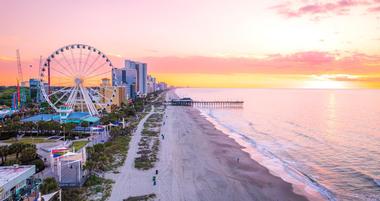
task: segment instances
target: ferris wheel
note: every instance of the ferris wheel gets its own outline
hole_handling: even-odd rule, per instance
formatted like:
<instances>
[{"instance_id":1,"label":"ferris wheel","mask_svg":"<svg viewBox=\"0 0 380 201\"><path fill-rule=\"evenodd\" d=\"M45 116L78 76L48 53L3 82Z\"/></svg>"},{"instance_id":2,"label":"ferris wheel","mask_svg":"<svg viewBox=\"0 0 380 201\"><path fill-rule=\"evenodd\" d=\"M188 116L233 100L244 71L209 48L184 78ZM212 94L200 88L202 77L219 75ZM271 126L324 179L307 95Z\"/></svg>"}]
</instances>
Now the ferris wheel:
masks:
<instances>
[{"instance_id":1,"label":"ferris wheel","mask_svg":"<svg viewBox=\"0 0 380 201\"><path fill-rule=\"evenodd\" d=\"M57 112L61 112L63 107L72 111L87 112L92 116L98 116L110 106L116 94L116 89L110 82L117 77L112 76L113 72L113 66L109 58L99 50L91 46L82 44L71 44L58 49L52 53L40 67L40 77L41 91L48 104Z\"/></svg>"}]
</instances>

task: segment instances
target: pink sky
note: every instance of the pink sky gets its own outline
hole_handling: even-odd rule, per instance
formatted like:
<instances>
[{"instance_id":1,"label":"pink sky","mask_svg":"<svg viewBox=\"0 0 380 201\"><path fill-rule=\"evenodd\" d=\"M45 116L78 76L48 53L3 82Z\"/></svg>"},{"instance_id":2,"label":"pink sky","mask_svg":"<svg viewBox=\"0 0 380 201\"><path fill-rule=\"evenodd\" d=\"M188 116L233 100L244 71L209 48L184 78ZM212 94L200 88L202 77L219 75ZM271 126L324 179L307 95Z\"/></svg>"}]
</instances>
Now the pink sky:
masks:
<instances>
[{"instance_id":1,"label":"pink sky","mask_svg":"<svg viewBox=\"0 0 380 201\"><path fill-rule=\"evenodd\" d=\"M116 65L122 66L122 58L131 58L147 62L151 73L159 76L163 74L174 74L178 76L186 74L259 74L266 77L275 74L289 74L309 76L332 74L328 79L351 81L364 80L379 84L380 71L380 0L300 1L206 0L178 1L162 0L153 1L141 0L86 1L70 0L63 1L53 0L26 1L16 0L3 2L0 8L0 59L0 84L11 84L16 81L10 79L16 75L15 50L20 48L25 74L30 70L26 66L33 64L35 73L40 55L46 56L59 47L73 43L82 43L94 46L108 54ZM165 81L171 82L171 78L165 75Z\"/></svg>"}]
</instances>

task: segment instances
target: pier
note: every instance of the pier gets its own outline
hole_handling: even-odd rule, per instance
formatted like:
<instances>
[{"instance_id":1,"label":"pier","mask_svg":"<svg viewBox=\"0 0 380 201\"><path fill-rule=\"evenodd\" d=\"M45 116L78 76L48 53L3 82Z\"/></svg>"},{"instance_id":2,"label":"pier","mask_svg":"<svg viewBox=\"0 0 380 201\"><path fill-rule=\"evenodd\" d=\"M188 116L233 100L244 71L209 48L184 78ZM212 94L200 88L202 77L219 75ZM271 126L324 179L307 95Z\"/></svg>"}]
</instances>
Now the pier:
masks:
<instances>
[{"instance_id":1,"label":"pier","mask_svg":"<svg viewBox=\"0 0 380 201\"><path fill-rule=\"evenodd\" d=\"M201 107L212 107L231 108L242 108L244 103L244 101L196 101L189 98L184 98L180 99L174 99L165 103L168 105L177 106L182 106Z\"/></svg>"}]
</instances>

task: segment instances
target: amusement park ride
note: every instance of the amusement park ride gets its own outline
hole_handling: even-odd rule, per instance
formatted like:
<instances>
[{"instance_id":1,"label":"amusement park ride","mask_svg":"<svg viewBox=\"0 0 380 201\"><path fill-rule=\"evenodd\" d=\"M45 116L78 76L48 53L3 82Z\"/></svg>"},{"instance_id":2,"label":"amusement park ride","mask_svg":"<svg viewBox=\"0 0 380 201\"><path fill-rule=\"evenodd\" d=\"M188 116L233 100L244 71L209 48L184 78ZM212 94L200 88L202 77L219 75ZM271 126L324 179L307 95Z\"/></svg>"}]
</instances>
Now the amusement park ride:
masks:
<instances>
[{"instance_id":1,"label":"amusement park ride","mask_svg":"<svg viewBox=\"0 0 380 201\"><path fill-rule=\"evenodd\" d=\"M61 114L75 112L85 112L94 117L100 116L106 109L112 105L113 98L116 96L117 88L112 86L101 86L102 80L114 80L118 78L113 75L113 66L110 59L102 52L96 48L85 44L71 44L60 48L51 53L44 62L40 57L39 80L39 86L41 94L51 108L56 112ZM16 49L18 74L17 81L17 90L13 95L12 107L13 111L23 110L26 100L26 91L24 82L20 57L20 51Z\"/></svg>"},{"instance_id":2,"label":"amusement park ride","mask_svg":"<svg viewBox=\"0 0 380 201\"><path fill-rule=\"evenodd\" d=\"M87 112L92 116L99 116L106 108L112 104L112 100L116 93L116 88L112 87L108 87L104 88L102 93L99 86L102 79L117 79L113 75L113 66L109 58L102 52L96 48L88 45L80 44L72 44L59 48L46 58L40 67L40 87L43 96L51 107L58 113L64 113L70 111L83 112Z\"/></svg>"},{"instance_id":3,"label":"amusement park ride","mask_svg":"<svg viewBox=\"0 0 380 201\"><path fill-rule=\"evenodd\" d=\"M13 94L12 103L12 109L16 110L21 108L24 104L26 102L25 85L23 79L22 69L20 56L20 52L17 48L16 52L17 58L17 66L18 72L17 85L16 89L17 89L16 93ZM20 87L20 83L21 81L21 85Z\"/></svg>"}]
</instances>

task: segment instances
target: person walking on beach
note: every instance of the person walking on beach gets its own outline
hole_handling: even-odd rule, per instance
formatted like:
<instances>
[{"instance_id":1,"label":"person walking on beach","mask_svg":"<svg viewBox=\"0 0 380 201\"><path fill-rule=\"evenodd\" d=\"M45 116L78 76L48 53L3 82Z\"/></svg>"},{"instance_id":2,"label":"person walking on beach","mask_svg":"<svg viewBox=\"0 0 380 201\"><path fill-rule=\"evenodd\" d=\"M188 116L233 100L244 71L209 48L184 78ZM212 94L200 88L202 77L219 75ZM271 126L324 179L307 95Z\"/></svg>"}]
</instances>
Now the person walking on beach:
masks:
<instances>
[{"instance_id":1,"label":"person walking on beach","mask_svg":"<svg viewBox=\"0 0 380 201\"><path fill-rule=\"evenodd\" d=\"M238 156L237 161L237 163L239 163L239 159L240 160Z\"/></svg>"}]
</instances>

